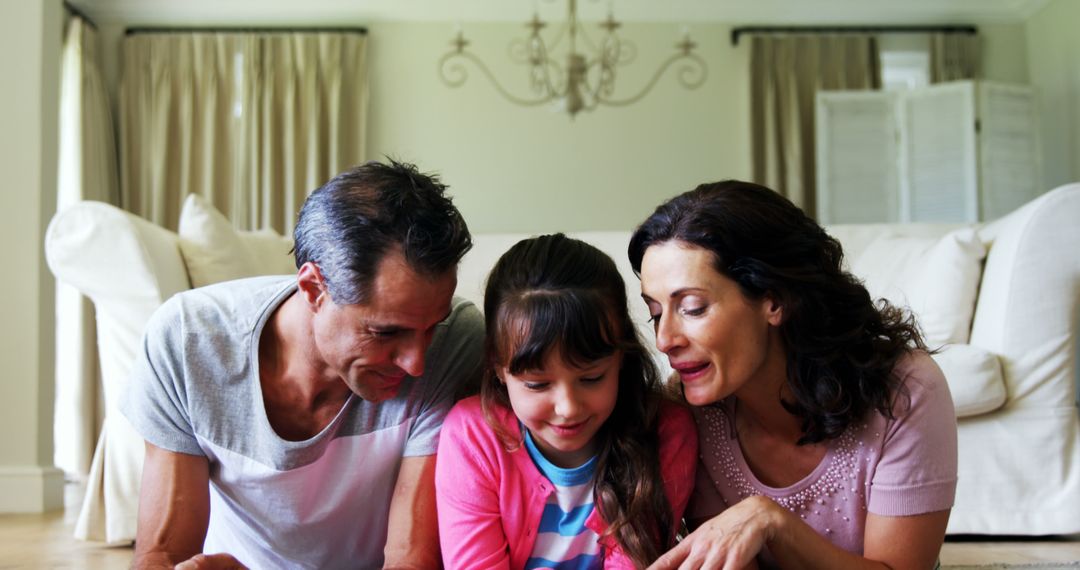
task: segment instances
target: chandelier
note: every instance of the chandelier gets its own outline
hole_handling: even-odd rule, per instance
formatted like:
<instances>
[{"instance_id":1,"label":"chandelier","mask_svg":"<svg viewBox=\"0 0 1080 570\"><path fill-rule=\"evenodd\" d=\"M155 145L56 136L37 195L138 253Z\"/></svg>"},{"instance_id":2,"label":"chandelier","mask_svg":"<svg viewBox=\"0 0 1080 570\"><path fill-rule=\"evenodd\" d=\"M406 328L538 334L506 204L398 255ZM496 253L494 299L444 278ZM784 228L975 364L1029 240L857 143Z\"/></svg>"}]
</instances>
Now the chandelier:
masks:
<instances>
[{"instance_id":1,"label":"chandelier","mask_svg":"<svg viewBox=\"0 0 1080 570\"><path fill-rule=\"evenodd\" d=\"M600 105L625 106L642 99L654 86L667 70L678 63L677 79L686 89L695 89L704 83L707 71L704 61L694 51L696 45L685 30L682 39L674 46L676 51L665 60L636 94L620 98L615 96L616 69L633 62L637 54L636 45L617 36L617 31L621 26L609 9L607 19L598 24L602 34L595 42L577 20L577 0L568 0L568 18L546 42L541 32L548 24L540 19L537 11L526 25L530 32L527 38L512 40L509 51L513 62L528 65L528 80L531 96L517 96L504 87L478 56L466 49L469 44L460 27L451 43L452 49L442 56L439 62L440 77L446 85L456 88L464 84L469 75L463 61L471 62L486 76L502 96L517 105L536 106L551 102L568 112L572 118L581 111L591 111ZM561 62L551 55L566 52Z\"/></svg>"}]
</instances>

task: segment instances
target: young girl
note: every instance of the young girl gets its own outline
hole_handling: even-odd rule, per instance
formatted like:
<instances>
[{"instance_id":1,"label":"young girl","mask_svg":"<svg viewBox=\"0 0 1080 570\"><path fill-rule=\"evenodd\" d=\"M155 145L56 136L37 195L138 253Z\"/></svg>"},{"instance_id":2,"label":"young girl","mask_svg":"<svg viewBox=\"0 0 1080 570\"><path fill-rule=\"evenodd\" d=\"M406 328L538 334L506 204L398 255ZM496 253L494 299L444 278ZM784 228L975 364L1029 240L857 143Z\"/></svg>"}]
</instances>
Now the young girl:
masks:
<instances>
[{"instance_id":1,"label":"young girl","mask_svg":"<svg viewBox=\"0 0 1080 570\"><path fill-rule=\"evenodd\" d=\"M698 448L690 412L661 396L655 367L638 338L628 313L625 285L611 258L587 243L556 234L520 241L501 257L490 274L485 294L486 348L489 370L480 395L458 402L442 427L436 471L437 504L443 562L448 569L539 568L643 568L672 545L693 484Z\"/></svg>"}]
</instances>

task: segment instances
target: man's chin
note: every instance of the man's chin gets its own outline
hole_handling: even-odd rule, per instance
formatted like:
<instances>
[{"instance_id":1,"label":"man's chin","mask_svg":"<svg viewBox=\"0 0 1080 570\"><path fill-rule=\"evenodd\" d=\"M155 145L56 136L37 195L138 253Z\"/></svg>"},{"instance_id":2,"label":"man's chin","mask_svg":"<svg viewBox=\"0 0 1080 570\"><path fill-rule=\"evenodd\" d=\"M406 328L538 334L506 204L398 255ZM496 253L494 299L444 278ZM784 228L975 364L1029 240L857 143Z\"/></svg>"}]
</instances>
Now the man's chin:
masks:
<instances>
[{"instance_id":1,"label":"man's chin","mask_svg":"<svg viewBox=\"0 0 1080 570\"><path fill-rule=\"evenodd\" d=\"M364 386L359 389L351 389L355 394L366 401L376 403L392 399L397 396L401 387L401 382L391 385L385 385L380 387L368 386Z\"/></svg>"}]
</instances>

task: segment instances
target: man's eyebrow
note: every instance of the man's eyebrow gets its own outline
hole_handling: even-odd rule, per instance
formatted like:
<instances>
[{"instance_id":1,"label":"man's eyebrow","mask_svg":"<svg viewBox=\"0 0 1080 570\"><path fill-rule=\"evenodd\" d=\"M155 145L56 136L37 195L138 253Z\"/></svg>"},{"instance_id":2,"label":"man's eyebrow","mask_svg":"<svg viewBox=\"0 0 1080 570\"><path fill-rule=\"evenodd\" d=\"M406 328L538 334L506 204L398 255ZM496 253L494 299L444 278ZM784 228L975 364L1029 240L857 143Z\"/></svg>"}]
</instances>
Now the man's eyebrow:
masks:
<instances>
[{"instance_id":1,"label":"man's eyebrow","mask_svg":"<svg viewBox=\"0 0 1080 570\"><path fill-rule=\"evenodd\" d=\"M365 325L369 328L387 331L414 330L418 328L405 324L397 322L368 321ZM452 309L446 312L446 314L426 328L432 328L445 321L452 315Z\"/></svg>"}]
</instances>

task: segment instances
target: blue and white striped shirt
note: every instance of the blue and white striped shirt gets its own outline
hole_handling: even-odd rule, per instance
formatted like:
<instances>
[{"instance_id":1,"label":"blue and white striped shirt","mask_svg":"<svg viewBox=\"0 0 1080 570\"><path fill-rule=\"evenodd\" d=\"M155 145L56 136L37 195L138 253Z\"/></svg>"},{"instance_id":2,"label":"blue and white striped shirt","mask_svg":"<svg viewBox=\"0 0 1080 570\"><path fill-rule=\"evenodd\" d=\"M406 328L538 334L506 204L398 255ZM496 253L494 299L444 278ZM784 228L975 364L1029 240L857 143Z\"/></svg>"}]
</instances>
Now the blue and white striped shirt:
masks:
<instances>
[{"instance_id":1,"label":"blue and white striped shirt","mask_svg":"<svg viewBox=\"0 0 1080 570\"><path fill-rule=\"evenodd\" d=\"M524 569L586 570L599 569L603 567L603 556L598 535L584 524L594 509L592 476L596 465L596 455L580 467L568 469L561 468L551 463L536 446L530 434L526 430L525 443L530 456L541 472L554 485L555 491L549 496L543 512L533 550Z\"/></svg>"}]
</instances>

